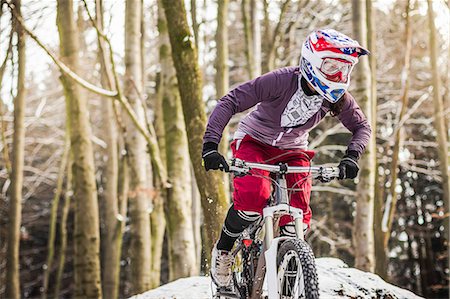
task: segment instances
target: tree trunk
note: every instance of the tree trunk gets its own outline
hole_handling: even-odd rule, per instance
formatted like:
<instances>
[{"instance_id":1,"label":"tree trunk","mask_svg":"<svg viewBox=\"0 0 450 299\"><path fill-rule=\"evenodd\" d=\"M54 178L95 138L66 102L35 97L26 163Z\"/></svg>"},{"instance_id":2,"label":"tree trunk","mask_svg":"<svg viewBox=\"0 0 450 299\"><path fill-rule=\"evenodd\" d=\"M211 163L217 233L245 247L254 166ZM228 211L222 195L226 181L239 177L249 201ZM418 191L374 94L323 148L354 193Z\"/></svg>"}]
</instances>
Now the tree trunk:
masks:
<instances>
[{"instance_id":1,"label":"tree trunk","mask_svg":"<svg viewBox=\"0 0 450 299\"><path fill-rule=\"evenodd\" d=\"M67 180L63 206L62 209L62 213L60 222L59 235L60 244L58 262L58 267L56 276L55 281L55 289L53 298L60 298L60 290L62 278L64 271L65 261L65 257L67 246L67 222L70 208L71 204L71 198L73 193L72 186L72 172L71 172L73 161L73 156L69 152L69 157L67 171ZM69 135L69 128L66 128L66 134Z\"/></svg>"},{"instance_id":2,"label":"tree trunk","mask_svg":"<svg viewBox=\"0 0 450 299\"><path fill-rule=\"evenodd\" d=\"M59 203L61 195L63 188L63 183L66 172L67 164L69 158L70 144L69 132L66 129L66 135L64 149L58 174L56 189L55 191L51 208L49 230L47 246L48 250L47 257L44 269L43 277L42 299L48 298L48 290L49 278L53 264L54 255L55 249L55 240L56 232L57 218Z\"/></svg>"},{"instance_id":3,"label":"tree trunk","mask_svg":"<svg viewBox=\"0 0 450 299\"><path fill-rule=\"evenodd\" d=\"M161 278L161 259L163 254L164 238L166 227L166 223L164 211L164 206L167 195L167 190L161 190L161 192L155 196L153 209L153 213L151 214L152 246L152 265L153 279L152 286L156 287L160 284ZM164 86L162 83L163 69L157 74L156 85L156 95L153 108L154 114L154 125L159 147L160 153L165 169L167 170L166 153L165 136L164 121L162 105L162 101L164 90ZM160 33L159 44L159 57L167 55L167 45L164 44L161 37L161 26L164 26L167 32L166 23L161 21L164 15L162 5L159 0L158 5L158 29ZM158 185L155 181L155 185Z\"/></svg>"},{"instance_id":4,"label":"tree trunk","mask_svg":"<svg viewBox=\"0 0 450 299\"><path fill-rule=\"evenodd\" d=\"M216 74L215 78L216 92L216 98L218 99L225 95L228 90L229 86L229 74L228 61L229 57L228 40L228 28L227 24L228 16L228 8L229 0L218 0L217 20L216 43L217 54L216 59Z\"/></svg>"},{"instance_id":5,"label":"tree trunk","mask_svg":"<svg viewBox=\"0 0 450 299\"><path fill-rule=\"evenodd\" d=\"M164 118L167 164L168 176L173 186L167 190L166 213L166 219L168 232L169 250L169 280L174 280L178 278L194 275L198 275L199 269L196 256L192 220L192 198L189 154L188 150L186 132L180 98L177 88L176 75L170 55L170 46L166 20L163 14L160 14L159 24L160 40L161 85L162 91L162 105Z\"/></svg>"},{"instance_id":6,"label":"tree trunk","mask_svg":"<svg viewBox=\"0 0 450 299\"><path fill-rule=\"evenodd\" d=\"M229 55L228 42L228 28L227 24L228 16L228 8L229 0L218 0L217 19L217 29L215 38L216 40L216 44L217 54L215 63L216 67L215 83L216 89L216 99L219 99L227 93L229 86L229 76L228 59ZM223 133L224 138L222 140L220 144L220 151L223 153L227 153L229 149L229 143L228 139L229 131L227 126ZM229 175L225 172L223 176L225 191L227 202L229 202Z\"/></svg>"},{"instance_id":7,"label":"tree trunk","mask_svg":"<svg viewBox=\"0 0 450 299\"><path fill-rule=\"evenodd\" d=\"M63 75L61 79L64 89L69 113L67 114L70 129L71 147L73 158L73 164L72 169L73 175L75 210L75 228L74 235L75 251L74 255L75 275L75 298L102 298L99 253L99 227L97 195L93 151L91 140L92 134L88 114L88 108L85 96L80 89L79 85ZM74 18L72 0L59 0L57 7L57 22L60 39L60 52L63 60L74 72L79 73L78 48L78 34Z\"/></svg>"},{"instance_id":8,"label":"tree trunk","mask_svg":"<svg viewBox=\"0 0 450 299\"><path fill-rule=\"evenodd\" d=\"M121 223L117 218L119 213L118 200L118 139L116 119L114 113L114 100L103 98L104 103L100 106L102 118L102 134L106 147L103 156L106 161L102 175L103 187L102 205L103 209L102 214L104 225L101 242L102 250L102 288L104 297L114 299L118 297L119 286L120 260L122 244L122 227ZM98 58L100 65L101 83L103 88L114 90L110 61L107 57L106 45L103 40L99 38L98 43L99 51ZM103 31L103 0L96 0L96 24L101 31Z\"/></svg>"},{"instance_id":9,"label":"tree trunk","mask_svg":"<svg viewBox=\"0 0 450 299\"><path fill-rule=\"evenodd\" d=\"M249 0L241 0L241 10L243 27L245 40L245 52L246 66L248 74L248 79L254 78L255 74L254 64L253 45L253 40L251 26L250 11L249 4Z\"/></svg>"},{"instance_id":10,"label":"tree trunk","mask_svg":"<svg viewBox=\"0 0 450 299\"><path fill-rule=\"evenodd\" d=\"M448 123L446 128L444 113L444 106L442 101L441 86L441 81L437 64L438 53L436 37L435 18L432 6L432 0L427 0L428 6L429 35L431 66L432 73L433 95L435 118L434 125L437 132L438 151L440 163L440 167L442 179L444 211L444 236L446 236L448 242L449 230L449 217L448 215L449 211L450 191L449 163L448 157L449 149L447 139L447 135Z\"/></svg>"},{"instance_id":11,"label":"tree trunk","mask_svg":"<svg viewBox=\"0 0 450 299\"><path fill-rule=\"evenodd\" d=\"M384 180L378 175L378 171L375 171L375 183L374 206L374 241L375 263L375 272L386 280L387 276L386 253L384 248L383 239L383 233L381 230L381 224L383 216L384 191ZM371 92L370 97L372 101L372 121L371 125L373 134L376 134L377 130L377 79L376 40L375 13L372 7L372 0L366 0L367 24L367 43L370 53L369 59L370 69L370 74ZM375 152L375 169L378 169L378 161Z\"/></svg>"},{"instance_id":12,"label":"tree trunk","mask_svg":"<svg viewBox=\"0 0 450 299\"><path fill-rule=\"evenodd\" d=\"M193 275L198 275L198 266L196 262L194 238L193 232L191 204L192 206L190 175L190 165L185 126L183 120L181 102L176 87L175 74L174 72L167 77L170 83L165 89L167 93L164 98L163 104L165 128L166 128L166 144L168 176L172 183L172 188L167 189L167 206L166 215L168 232L169 248L169 262L170 272L169 279L174 280L181 277L187 277Z\"/></svg>"},{"instance_id":13,"label":"tree trunk","mask_svg":"<svg viewBox=\"0 0 450 299\"><path fill-rule=\"evenodd\" d=\"M386 254L383 239L383 234L381 228L383 213L382 213L384 201L384 176L379 176L378 171L375 171L375 182L374 205L374 242L375 264L375 272L383 278L387 280L387 273ZM372 121L371 125L373 134L376 134L377 130L377 78L376 74L377 70L376 63L377 63L376 56L376 38L375 15L372 5L372 0L366 0L368 49L371 53L369 59L371 78L371 90L372 112ZM378 169L378 161L375 152L375 169Z\"/></svg>"},{"instance_id":14,"label":"tree trunk","mask_svg":"<svg viewBox=\"0 0 450 299\"><path fill-rule=\"evenodd\" d=\"M254 76L258 76L261 75L261 27L259 15L261 10L260 5L260 0L250 0L250 10L251 24L252 38L253 60Z\"/></svg>"},{"instance_id":15,"label":"tree trunk","mask_svg":"<svg viewBox=\"0 0 450 299\"><path fill-rule=\"evenodd\" d=\"M375 172L375 132L373 132L365 152L359 164L361 167L357 189L357 201L356 214L354 222L353 241L355 248L355 267L362 270L374 272L374 254L373 215ZM359 104L368 119L369 123L373 123L372 105L370 95L370 79L368 75L370 72L367 58L362 57L356 68L354 75L356 83L355 94ZM352 0L352 18L354 38L359 41L362 45L366 45L366 25L365 2L358 0Z\"/></svg>"},{"instance_id":16,"label":"tree trunk","mask_svg":"<svg viewBox=\"0 0 450 299\"><path fill-rule=\"evenodd\" d=\"M151 288L151 243L150 220L149 212L151 208L151 193L148 187L148 182L146 164L147 156L145 139L134 128L132 121L128 117L126 123L127 129L126 142L129 166L130 180L129 201L130 205L131 245L131 259L133 290L134 294L143 292ZM142 93L142 68L140 52L141 0L131 0L126 2L125 31L125 65L126 67L124 93L134 110L140 123L144 125L145 119L143 107L138 95Z\"/></svg>"},{"instance_id":17,"label":"tree trunk","mask_svg":"<svg viewBox=\"0 0 450 299\"><path fill-rule=\"evenodd\" d=\"M186 18L186 14L183 1L179 0L163 0L163 4L165 11L166 19L171 20L168 24L168 28L172 51L172 55L177 74L177 78L183 109L189 143L189 151L195 175L201 196L204 219L205 238L203 243L205 247L206 258L206 262L209 260L211 249L222 228L222 222L225 216L226 209L227 205L221 173L216 172L207 174L203 168L201 155L203 139L202 138L206 124L206 116L201 92L202 84L198 66L196 49L192 42L192 36L189 30Z\"/></svg>"},{"instance_id":18,"label":"tree trunk","mask_svg":"<svg viewBox=\"0 0 450 299\"><path fill-rule=\"evenodd\" d=\"M272 38L264 43L268 46L266 46L266 58L263 63L263 73L269 72L275 68L276 50L282 36L281 26L285 15L288 10L290 4L290 0L285 0L282 4L280 9L280 13L279 20L275 27L274 31L270 33L268 38L266 35L266 39L269 39L270 36Z\"/></svg>"},{"instance_id":19,"label":"tree trunk","mask_svg":"<svg viewBox=\"0 0 450 299\"><path fill-rule=\"evenodd\" d=\"M271 36L272 32L271 27L269 16L269 9L268 4L269 6L268 0L263 0L263 35L261 43L262 43L262 54L263 58L262 59L262 73L266 73L268 70L268 59L272 40Z\"/></svg>"},{"instance_id":20,"label":"tree trunk","mask_svg":"<svg viewBox=\"0 0 450 299\"><path fill-rule=\"evenodd\" d=\"M197 259L197 264L200 265L202 250L201 226L203 218L201 203L201 195L200 195L192 165L191 163L190 168L191 178L192 178L191 182L192 186L191 185L192 195L192 208L191 206L192 214L192 221L194 237L195 251Z\"/></svg>"},{"instance_id":21,"label":"tree trunk","mask_svg":"<svg viewBox=\"0 0 450 299\"><path fill-rule=\"evenodd\" d=\"M10 298L17 299L21 297L20 289L19 260L20 234L22 203L23 173L24 169L25 125L24 127L25 114L25 98L26 94L25 83L25 65L26 61L25 46L25 35L19 23L14 24L17 37L18 68L17 79L17 94L14 100L14 118L12 154L12 165L9 210L8 241L7 249L6 274L6 298ZM21 16L21 0L16 0L14 3L17 14Z\"/></svg>"},{"instance_id":22,"label":"tree trunk","mask_svg":"<svg viewBox=\"0 0 450 299\"><path fill-rule=\"evenodd\" d=\"M190 0L190 9L192 24L193 31L195 44L195 48L198 49L199 43L199 25L197 21L197 4L196 0Z\"/></svg>"},{"instance_id":23,"label":"tree trunk","mask_svg":"<svg viewBox=\"0 0 450 299\"><path fill-rule=\"evenodd\" d=\"M385 207L385 212L388 215L386 227L382 228L384 233L383 242L385 250L387 250L397 206L397 194L396 190L398 173L398 161L402 136L402 130L399 125L395 133L391 165L390 169L391 179L390 193L387 195L387 199ZM402 73L402 83L403 87L401 109L399 116L399 124L406 112L408 103L409 82L410 74L411 46L412 34L410 22L410 1L408 0L406 4L405 46L404 61Z\"/></svg>"},{"instance_id":24,"label":"tree trunk","mask_svg":"<svg viewBox=\"0 0 450 299\"><path fill-rule=\"evenodd\" d=\"M1 141L3 145L3 150L2 152L5 165L8 175L11 176L12 169L9 154L9 149L8 144L6 138L7 124L4 120L4 112L3 107L4 103L0 94L0 127ZM14 29L12 27L11 30L8 47L6 51L5 57L0 67L0 86L2 86L3 79L6 69L7 63L10 58L12 54L13 38ZM3 5L0 5L0 16L1 16Z\"/></svg>"}]
</instances>

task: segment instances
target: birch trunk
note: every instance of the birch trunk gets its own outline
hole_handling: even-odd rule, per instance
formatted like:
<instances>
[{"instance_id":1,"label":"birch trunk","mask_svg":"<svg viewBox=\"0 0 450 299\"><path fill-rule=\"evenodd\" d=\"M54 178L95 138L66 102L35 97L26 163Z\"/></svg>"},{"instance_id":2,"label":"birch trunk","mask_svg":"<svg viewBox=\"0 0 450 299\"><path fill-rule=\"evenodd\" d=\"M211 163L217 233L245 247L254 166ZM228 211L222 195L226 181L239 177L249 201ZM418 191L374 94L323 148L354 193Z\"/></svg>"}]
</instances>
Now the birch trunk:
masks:
<instances>
[{"instance_id":1,"label":"birch trunk","mask_svg":"<svg viewBox=\"0 0 450 299\"><path fill-rule=\"evenodd\" d=\"M130 206L130 221L132 238L131 245L131 260L133 289L133 293L141 293L151 288L151 242L150 219L149 212L151 208L151 204L150 191L148 187L148 182L146 164L147 166L146 144L145 139L134 128L132 121L128 117L126 121L127 133L125 139L128 157L130 180L129 200ZM141 4L141 0L131 0L126 2L125 29L125 67L126 65L124 93L134 110L141 125L144 125L145 117L142 103L140 101L139 96L142 92L142 69L140 50Z\"/></svg>"},{"instance_id":2,"label":"birch trunk","mask_svg":"<svg viewBox=\"0 0 450 299\"><path fill-rule=\"evenodd\" d=\"M183 109L184 116L189 144L189 151L195 175L201 196L204 221L205 237L203 241L206 257L206 264L209 259L212 247L221 230L222 222L225 216L227 205L222 176L219 172L206 173L202 165L201 150L202 152L202 138L206 124L206 117L204 105L201 92L202 84L197 61L197 54L187 22L185 9L183 1L162 0L165 11L166 19L171 20L168 24L168 28L172 51L172 56L176 70L177 78Z\"/></svg>"},{"instance_id":3,"label":"birch trunk","mask_svg":"<svg viewBox=\"0 0 450 299\"><path fill-rule=\"evenodd\" d=\"M435 18L431 0L427 0L428 8L428 18L430 35L429 36L432 78L433 90L433 96L435 115L434 125L437 132L437 139L439 151L438 150L439 157L443 191L444 213L444 235L447 236L447 241L449 234L449 218L448 214L449 210L450 192L449 161L448 157L449 149L447 138L448 123L446 128L446 125L444 115L444 108L441 91L441 80L439 74L437 62L438 54L438 50L436 36Z\"/></svg>"},{"instance_id":4,"label":"birch trunk","mask_svg":"<svg viewBox=\"0 0 450 299\"><path fill-rule=\"evenodd\" d=\"M26 61L25 46L25 35L19 23L14 23L17 39L18 67L17 80L17 94L14 100L14 115L12 155L11 189L10 188L9 217L7 250L6 271L6 298L10 298L17 299L21 297L20 288L19 257L22 202L23 175L24 167L25 128L24 124L25 116L25 98L26 94L25 79L25 65ZM14 5L18 15L21 15L21 0L15 0Z\"/></svg>"},{"instance_id":5,"label":"birch trunk","mask_svg":"<svg viewBox=\"0 0 450 299\"><path fill-rule=\"evenodd\" d=\"M103 139L106 144L106 148L103 153L105 164L102 178L104 189L102 200L104 228L101 242L102 248L102 288L104 297L114 299L118 297L119 285L120 261L122 242L122 226L118 218L119 210L118 203L118 136L117 132L118 128L115 119L113 107L115 100L111 100L104 98L104 104L100 106L102 117L102 133ZM98 42L99 52L98 59L100 63L100 70L102 87L110 90L114 90L112 74L110 72L111 66L107 57L106 45L103 40L99 38ZM96 0L96 23L99 29L103 32L103 0Z\"/></svg>"},{"instance_id":6,"label":"birch trunk","mask_svg":"<svg viewBox=\"0 0 450 299\"><path fill-rule=\"evenodd\" d=\"M67 116L70 126L71 149L73 156L73 164L72 169L73 175L75 210L75 229L74 233L75 251L74 255L75 273L75 298L102 298L100 278L99 244L100 243L99 232L98 206L93 151L91 140L92 133L89 121L87 101L78 84L63 75L61 79L63 85L69 112ZM74 17L72 0L59 0L57 7L57 22L60 39L60 51L62 59L71 69L78 73L79 67L78 54L79 48L78 43L79 39Z\"/></svg>"},{"instance_id":7,"label":"birch trunk","mask_svg":"<svg viewBox=\"0 0 450 299\"><path fill-rule=\"evenodd\" d=\"M97 195L93 154L91 139L91 127L90 127L86 100L78 85L62 75L61 79L63 84L69 112L68 116L70 125L71 148L74 159L72 169L73 175L75 210L75 230L74 234L75 250L75 298L101 298L99 247L99 225ZM73 1L58 1L57 10L57 21L60 38L60 50L62 58L68 66L77 73L79 68L78 55L78 34L73 13Z\"/></svg>"},{"instance_id":8,"label":"birch trunk","mask_svg":"<svg viewBox=\"0 0 450 299\"><path fill-rule=\"evenodd\" d=\"M362 270L374 272L374 245L373 222L373 215L375 171L375 132L373 132L365 152L359 164L361 168L357 190L357 201L356 214L354 222L353 241L355 248L355 267ZM361 108L368 119L369 123L373 123L372 105L370 95L370 72L367 58L362 57L353 75L355 79L355 95ZM354 37L357 40L363 45L367 45L365 2L358 0L352 0L352 18Z\"/></svg>"}]
</instances>

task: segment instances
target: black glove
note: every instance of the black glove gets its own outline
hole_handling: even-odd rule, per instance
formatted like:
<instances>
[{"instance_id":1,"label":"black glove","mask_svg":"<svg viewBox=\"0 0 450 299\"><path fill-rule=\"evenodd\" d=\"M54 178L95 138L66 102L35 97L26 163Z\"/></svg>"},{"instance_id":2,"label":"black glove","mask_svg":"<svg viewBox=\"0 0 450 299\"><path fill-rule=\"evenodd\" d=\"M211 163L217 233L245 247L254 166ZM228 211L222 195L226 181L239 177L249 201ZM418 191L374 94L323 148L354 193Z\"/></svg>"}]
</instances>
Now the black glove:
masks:
<instances>
[{"instance_id":1,"label":"black glove","mask_svg":"<svg viewBox=\"0 0 450 299\"><path fill-rule=\"evenodd\" d=\"M218 144L211 142L207 142L203 144L202 156L203 160L203 166L205 167L206 171L211 170L216 170L218 169L224 171L229 172L229 166L225 159L218 151Z\"/></svg>"},{"instance_id":2,"label":"black glove","mask_svg":"<svg viewBox=\"0 0 450 299\"><path fill-rule=\"evenodd\" d=\"M340 162L338 166L340 170L339 179L354 179L357 175L359 171L359 167L357 162L359 157L358 153L355 151L349 150L344 156Z\"/></svg>"}]
</instances>

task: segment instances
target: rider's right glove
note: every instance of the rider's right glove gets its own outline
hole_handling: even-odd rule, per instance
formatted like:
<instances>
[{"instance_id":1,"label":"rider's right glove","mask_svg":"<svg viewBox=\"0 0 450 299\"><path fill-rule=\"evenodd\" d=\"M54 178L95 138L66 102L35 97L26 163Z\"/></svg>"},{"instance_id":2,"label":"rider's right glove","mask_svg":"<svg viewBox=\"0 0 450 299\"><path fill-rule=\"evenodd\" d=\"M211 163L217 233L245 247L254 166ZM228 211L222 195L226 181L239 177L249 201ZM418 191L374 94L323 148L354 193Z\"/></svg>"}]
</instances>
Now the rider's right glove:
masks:
<instances>
[{"instance_id":1,"label":"rider's right glove","mask_svg":"<svg viewBox=\"0 0 450 299\"><path fill-rule=\"evenodd\" d=\"M340 170L339 179L354 179L357 175L359 171L359 167L357 162L358 160L358 154L356 151L348 150L340 162L338 166Z\"/></svg>"},{"instance_id":2,"label":"rider's right glove","mask_svg":"<svg viewBox=\"0 0 450 299\"><path fill-rule=\"evenodd\" d=\"M229 172L229 166L225 159L218 151L218 144L211 142L205 142L203 145L202 156L203 160L203 164L206 170L206 171L211 170L216 170L218 169L224 171Z\"/></svg>"}]
</instances>

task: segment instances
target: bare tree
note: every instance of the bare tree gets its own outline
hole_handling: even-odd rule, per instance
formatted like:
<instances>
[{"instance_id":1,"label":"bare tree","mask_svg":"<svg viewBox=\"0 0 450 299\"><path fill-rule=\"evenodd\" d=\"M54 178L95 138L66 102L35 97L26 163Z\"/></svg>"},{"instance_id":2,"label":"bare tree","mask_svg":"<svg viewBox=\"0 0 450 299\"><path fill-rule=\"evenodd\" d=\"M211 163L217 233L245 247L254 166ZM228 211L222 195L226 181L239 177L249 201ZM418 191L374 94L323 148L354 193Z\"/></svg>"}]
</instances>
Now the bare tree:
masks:
<instances>
[{"instance_id":1,"label":"bare tree","mask_svg":"<svg viewBox=\"0 0 450 299\"><path fill-rule=\"evenodd\" d=\"M25 79L25 36L22 28L20 24L15 22L14 26L17 37L18 69L17 78L17 93L14 99L14 131L12 151L11 188L9 193L10 197L9 208L9 217L7 255L6 298L20 298L19 256L21 218L22 204L23 173L24 169L25 128L24 124L25 112L25 98L26 94ZM20 17L21 14L21 0L16 0L14 3L14 9Z\"/></svg>"},{"instance_id":2,"label":"bare tree","mask_svg":"<svg viewBox=\"0 0 450 299\"><path fill-rule=\"evenodd\" d=\"M371 137L365 153L360 161L361 169L357 191L357 203L354 229L353 234L353 240L355 248L355 266L360 269L370 271L374 271L374 247L373 224L373 215L375 168L375 136L374 132ZM358 64L354 75L356 83L355 94L358 98L358 102L370 123L372 123L372 105L370 95L370 72L367 58L363 57ZM352 6L353 28L354 36L362 45L366 45L366 25L365 2L358 0L352 0Z\"/></svg>"},{"instance_id":3,"label":"bare tree","mask_svg":"<svg viewBox=\"0 0 450 299\"><path fill-rule=\"evenodd\" d=\"M253 45L253 38L251 24L251 18L249 0L241 0L241 11L245 42L245 48L246 66L248 74L248 79L252 79L255 75Z\"/></svg>"},{"instance_id":4,"label":"bare tree","mask_svg":"<svg viewBox=\"0 0 450 299\"><path fill-rule=\"evenodd\" d=\"M432 77L433 91L433 97L435 116L434 125L437 132L437 140L439 147L438 153L440 161L440 169L442 178L443 188L444 216L444 235L446 235L448 242L449 230L449 219L448 214L449 210L450 192L449 160L448 158L449 148L447 140L448 124L446 125L444 115L444 107L441 92L441 80L439 74L439 70L437 61L438 57L436 35L435 18L432 3L432 1L427 0L428 8L429 38Z\"/></svg>"},{"instance_id":5,"label":"bare tree","mask_svg":"<svg viewBox=\"0 0 450 299\"><path fill-rule=\"evenodd\" d=\"M385 248L387 248L391 233L394 218L396 211L397 199L398 195L396 191L398 172L398 161L402 136L402 131L401 126L398 126L394 137L394 142L391 165L390 171L391 175L391 183L387 201L385 205L385 212L388 216L386 226L383 230L384 234L384 238L383 243ZM406 10L405 39L404 66L402 72L402 99L401 108L399 116L399 123L404 116L407 110L410 80L410 71L411 49L412 32L410 24L410 1L408 0L406 4Z\"/></svg>"},{"instance_id":6,"label":"bare tree","mask_svg":"<svg viewBox=\"0 0 450 299\"><path fill-rule=\"evenodd\" d=\"M189 152L195 175L201 196L205 230L203 242L207 259L208 261L213 244L221 229L221 222L224 218L227 204L220 172L216 173L206 174L202 164L201 152L202 150L202 138L206 125L206 117L201 90L202 84L197 61L197 54L187 22L185 9L183 1L163 0L163 5L166 17L171 22L168 22L168 28L172 52L173 61L176 69L178 85L182 103L184 116L189 144Z\"/></svg>"},{"instance_id":7,"label":"bare tree","mask_svg":"<svg viewBox=\"0 0 450 299\"><path fill-rule=\"evenodd\" d=\"M73 177L75 209L75 231L74 235L75 249L75 298L102 298L99 251L100 243L98 209L93 152L91 139L92 135L90 126L86 99L79 85L63 74L61 78L64 89L69 113L67 114L70 131L71 145L71 151L73 155L73 163L72 167ZM72 0L59 0L57 7L57 22L60 39L60 51L63 61L73 70L77 73L79 66L78 56L79 42L77 27L75 23Z\"/></svg>"},{"instance_id":8,"label":"bare tree","mask_svg":"<svg viewBox=\"0 0 450 299\"><path fill-rule=\"evenodd\" d=\"M227 23L228 19L228 8L229 0L219 0L217 10L217 29L215 37L216 43L216 49L217 53L215 62L216 70L215 80L216 92L216 99L220 99L228 91L229 85L229 72L228 61L229 57L228 40L228 27ZM227 153L229 146L229 142L228 140L229 130L227 126L223 133L224 138L221 140L220 145L221 152ZM227 173L224 173L224 184L227 197L227 201L229 201L229 177Z\"/></svg>"},{"instance_id":9,"label":"bare tree","mask_svg":"<svg viewBox=\"0 0 450 299\"><path fill-rule=\"evenodd\" d=\"M151 288L151 244L150 217L149 213L151 206L151 198L152 192L148 187L148 182L146 166L146 143L144 138L135 129L133 124L130 119L127 119L126 124L127 129L126 142L128 157L130 177L129 203L132 239L131 244L131 257L133 289L133 293L140 293ZM137 116L140 123L144 125L145 119L143 107L140 96L142 93L142 68L140 51L141 25L141 0L126 1L125 24L125 63L126 67L125 78L124 92Z\"/></svg>"},{"instance_id":10,"label":"bare tree","mask_svg":"<svg viewBox=\"0 0 450 299\"><path fill-rule=\"evenodd\" d=\"M44 267L42 295L42 299L48 298L48 289L50 273L53 265L54 254L55 250L55 241L56 233L57 217L60 198L63 190L63 183L66 172L67 165L69 157L70 147L70 139L67 135L65 142L64 149L60 164L56 186L52 204L50 218L48 239L47 246L48 250L46 263L46 267ZM68 136L69 132L66 132Z\"/></svg>"},{"instance_id":11,"label":"bare tree","mask_svg":"<svg viewBox=\"0 0 450 299\"><path fill-rule=\"evenodd\" d=\"M264 0L266 12L265 13L265 32L264 39L263 43L264 47L265 58L262 63L262 69L263 73L267 72L275 68L276 50L279 44L282 37L282 26L283 20L288 10L291 0L286 0L281 4L279 20L272 32L269 19L268 13L268 9L267 0Z\"/></svg>"},{"instance_id":12,"label":"bare tree","mask_svg":"<svg viewBox=\"0 0 450 299\"><path fill-rule=\"evenodd\" d=\"M384 179L376 170L375 175L374 211L374 243L375 265L375 272L384 278L386 278L386 253L383 240L382 223L384 199L384 190L381 186ZM377 63L376 46L377 42L376 33L376 17L372 0L366 0L367 28L367 38L368 48L371 53L369 59L371 78L371 91L372 113L372 121L371 125L373 134L377 134ZM379 168L379 162L375 153L375 169Z\"/></svg>"},{"instance_id":13,"label":"bare tree","mask_svg":"<svg viewBox=\"0 0 450 299\"><path fill-rule=\"evenodd\" d=\"M58 258L58 265L57 272L55 280L54 294L53 298L59 298L60 295L62 276L64 272L65 261L66 257L67 241L67 224L68 216L70 208L71 198L73 193L72 186L72 173L73 155L70 154L67 165L67 181L65 190L64 199L64 203L62 207L62 213L59 228L59 234L60 244ZM69 140L70 143L70 137L68 132L69 128L66 128L66 133Z\"/></svg>"},{"instance_id":14,"label":"bare tree","mask_svg":"<svg viewBox=\"0 0 450 299\"><path fill-rule=\"evenodd\" d=\"M254 72L254 76L258 76L261 75L261 34L260 11L261 11L260 2L262 0L250 0L250 15L252 36L253 66Z\"/></svg>"},{"instance_id":15,"label":"bare tree","mask_svg":"<svg viewBox=\"0 0 450 299\"><path fill-rule=\"evenodd\" d=\"M104 104L100 106L102 117L102 135L107 147L104 152L105 165L102 177L104 188L102 199L103 201L101 214L104 222L104 228L102 232L101 246L102 250L102 288L104 297L113 299L118 298L120 266L120 260L122 244L122 234L124 221L120 220L118 193L118 165L119 161L118 154L118 128L114 111L115 101L104 99ZM98 58L100 64L101 86L110 90L115 89L111 68L110 59L107 59L108 54L104 40L98 37L98 47L99 51ZM103 32L103 0L95 0L96 16L96 26Z\"/></svg>"},{"instance_id":16,"label":"bare tree","mask_svg":"<svg viewBox=\"0 0 450 299\"><path fill-rule=\"evenodd\" d=\"M160 74L161 85L162 107L164 118L167 165L168 174L169 178L172 183L172 187L167 190L167 200L165 204L166 212L166 219L168 236L169 258L169 280L173 280L181 277L185 277L198 274L199 268L196 255L192 222L192 213L191 208L192 204L191 189L190 163L184 119L182 110L181 101L177 87L176 73L172 62L171 55L169 38L167 30L167 23L163 13L159 18L160 47L165 49L160 52L161 76Z\"/></svg>"}]
</instances>

